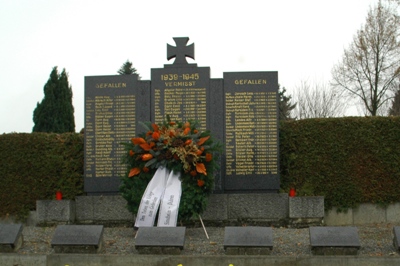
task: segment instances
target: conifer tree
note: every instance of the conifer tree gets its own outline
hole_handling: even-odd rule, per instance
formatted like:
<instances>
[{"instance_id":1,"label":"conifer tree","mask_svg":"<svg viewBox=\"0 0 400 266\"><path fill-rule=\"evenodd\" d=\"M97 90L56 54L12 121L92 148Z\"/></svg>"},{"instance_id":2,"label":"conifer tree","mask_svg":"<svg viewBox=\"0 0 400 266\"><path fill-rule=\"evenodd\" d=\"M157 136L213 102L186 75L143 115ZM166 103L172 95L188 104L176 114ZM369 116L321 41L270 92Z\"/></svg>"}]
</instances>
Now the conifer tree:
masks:
<instances>
[{"instance_id":1,"label":"conifer tree","mask_svg":"<svg viewBox=\"0 0 400 266\"><path fill-rule=\"evenodd\" d=\"M117 72L120 75L128 75L137 74L138 76L139 81L141 78L139 74L136 69L132 66L133 64L128 59L120 68Z\"/></svg>"},{"instance_id":2,"label":"conifer tree","mask_svg":"<svg viewBox=\"0 0 400 266\"><path fill-rule=\"evenodd\" d=\"M56 133L73 132L75 131L74 110L72 103L72 89L68 81L68 76L64 68L60 75L56 67L54 67L47 82L44 87L44 98L40 103L38 102L33 114L33 119L34 123L33 132L52 132Z\"/></svg>"},{"instance_id":3,"label":"conifer tree","mask_svg":"<svg viewBox=\"0 0 400 266\"><path fill-rule=\"evenodd\" d=\"M286 90L283 86L282 90L279 84L278 84L279 104L279 119L282 120L292 119L291 115L291 111L295 108L297 103L292 104L294 103L291 102L291 98L290 94L289 96L285 96Z\"/></svg>"},{"instance_id":4,"label":"conifer tree","mask_svg":"<svg viewBox=\"0 0 400 266\"><path fill-rule=\"evenodd\" d=\"M392 105L390 109L389 110L389 116L400 116L400 88L396 93L392 101Z\"/></svg>"}]
</instances>

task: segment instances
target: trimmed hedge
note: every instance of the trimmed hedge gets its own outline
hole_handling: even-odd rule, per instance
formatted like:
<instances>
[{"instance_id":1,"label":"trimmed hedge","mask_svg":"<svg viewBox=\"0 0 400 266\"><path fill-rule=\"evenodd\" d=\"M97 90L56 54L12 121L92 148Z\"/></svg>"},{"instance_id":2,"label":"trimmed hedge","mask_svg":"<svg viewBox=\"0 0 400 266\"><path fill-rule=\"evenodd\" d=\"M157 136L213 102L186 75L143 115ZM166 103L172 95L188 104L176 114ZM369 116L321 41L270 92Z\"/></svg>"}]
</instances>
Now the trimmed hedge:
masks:
<instances>
[{"instance_id":1,"label":"trimmed hedge","mask_svg":"<svg viewBox=\"0 0 400 266\"><path fill-rule=\"evenodd\" d=\"M44 133L13 133L0 135L0 159L1 163L0 170L0 175L1 179L0 186L0 216L10 214L19 216L27 214L29 210L34 210L36 207L36 200L50 199L54 199L56 190L60 188L63 193L63 198L68 199L73 199L77 195L83 194L83 135L75 133L54 134Z\"/></svg>"},{"instance_id":2,"label":"trimmed hedge","mask_svg":"<svg viewBox=\"0 0 400 266\"><path fill-rule=\"evenodd\" d=\"M353 117L347 118L313 119L285 122L281 124L280 139L281 163L281 187L283 191L288 191L291 186L295 187L299 195L321 195L325 197L325 209L330 209L335 205L340 211L355 207L361 203L376 203L385 205L400 200L400 117Z\"/></svg>"},{"instance_id":3,"label":"trimmed hedge","mask_svg":"<svg viewBox=\"0 0 400 266\"><path fill-rule=\"evenodd\" d=\"M298 195L315 195L324 196L326 210L336 206L340 211L355 207L361 203L374 203L387 204L400 201L400 117L355 117L347 118L312 119L295 121L285 121L280 124L280 146L281 192L288 192L291 187L295 187ZM37 200L54 199L56 189L62 189L64 199L73 199L78 195L83 195L83 160L84 155L83 135L75 133L54 134L44 133L14 133L0 135L0 204L0 216L27 214L29 210L35 210Z\"/></svg>"}]
</instances>

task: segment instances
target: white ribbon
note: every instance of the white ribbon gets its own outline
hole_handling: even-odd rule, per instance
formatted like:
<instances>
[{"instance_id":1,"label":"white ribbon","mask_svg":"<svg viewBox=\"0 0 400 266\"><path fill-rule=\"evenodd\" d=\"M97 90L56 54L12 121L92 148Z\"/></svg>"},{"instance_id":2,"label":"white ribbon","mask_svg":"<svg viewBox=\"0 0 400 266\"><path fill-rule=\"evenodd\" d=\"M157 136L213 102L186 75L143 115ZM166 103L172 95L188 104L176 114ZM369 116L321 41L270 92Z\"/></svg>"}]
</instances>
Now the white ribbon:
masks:
<instances>
[{"instance_id":1,"label":"white ribbon","mask_svg":"<svg viewBox=\"0 0 400 266\"><path fill-rule=\"evenodd\" d=\"M168 178L165 191L162 198L161 203L158 219L158 227L176 227L178 216L179 207L181 194L181 185L180 176L181 176L180 172L176 173L173 171L171 171Z\"/></svg>"},{"instance_id":2,"label":"white ribbon","mask_svg":"<svg viewBox=\"0 0 400 266\"><path fill-rule=\"evenodd\" d=\"M181 188L180 173L175 174L174 172L160 166L157 170L148 185L142 197L136 218L135 227L152 227L154 224L156 214L161 201L158 222L158 227L176 227L181 194Z\"/></svg>"},{"instance_id":3,"label":"white ribbon","mask_svg":"<svg viewBox=\"0 0 400 266\"><path fill-rule=\"evenodd\" d=\"M163 167L159 167L153 177L149 183L141 200L136 219L135 227L153 227L155 218L160 202L160 198L161 199L164 193L166 184L169 174L169 170Z\"/></svg>"}]
</instances>

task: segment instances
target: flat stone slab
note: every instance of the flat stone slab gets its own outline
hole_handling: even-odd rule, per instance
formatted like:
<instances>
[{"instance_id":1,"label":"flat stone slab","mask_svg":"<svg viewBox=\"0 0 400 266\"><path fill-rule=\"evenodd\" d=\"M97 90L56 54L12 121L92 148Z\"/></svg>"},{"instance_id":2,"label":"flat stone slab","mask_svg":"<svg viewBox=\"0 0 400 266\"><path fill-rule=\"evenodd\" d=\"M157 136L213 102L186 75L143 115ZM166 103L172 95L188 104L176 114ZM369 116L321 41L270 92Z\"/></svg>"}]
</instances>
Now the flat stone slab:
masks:
<instances>
[{"instance_id":1,"label":"flat stone slab","mask_svg":"<svg viewBox=\"0 0 400 266\"><path fill-rule=\"evenodd\" d=\"M103 239L103 235L104 227L101 225L59 225L56 229L52 240L51 245L54 249L56 253L96 253L100 251L102 247Z\"/></svg>"},{"instance_id":2,"label":"flat stone slab","mask_svg":"<svg viewBox=\"0 0 400 266\"><path fill-rule=\"evenodd\" d=\"M22 224L0 224L0 252L13 252L18 250L22 245L23 241L22 228Z\"/></svg>"},{"instance_id":3,"label":"flat stone slab","mask_svg":"<svg viewBox=\"0 0 400 266\"><path fill-rule=\"evenodd\" d=\"M315 255L357 255L360 248L360 242L358 234L358 231L356 227L309 227L310 237L310 242L312 253Z\"/></svg>"},{"instance_id":4,"label":"flat stone slab","mask_svg":"<svg viewBox=\"0 0 400 266\"><path fill-rule=\"evenodd\" d=\"M400 252L400 226L394 226L393 229L394 238L393 239L393 244L396 250L396 251Z\"/></svg>"},{"instance_id":5,"label":"flat stone slab","mask_svg":"<svg viewBox=\"0 0 400 266\"><path fill-rule=\"evenodd\" d=\"M135 247L139 253L144 254L168 254L179 255L184 246L186 227L140 227L137 233L135 243Z\"/></svg>"},{"instance_id":6,"label":"flat stone slab","mask_svg":"<svg viewBox=\"0 0 400 266\"><path fill-rule=\"evenodd\" d=\"M273 247L273 233L272 228L268 227L225 227L224 244L225 253L228 255L269 255Z\"/></svg>"}]
</instances>

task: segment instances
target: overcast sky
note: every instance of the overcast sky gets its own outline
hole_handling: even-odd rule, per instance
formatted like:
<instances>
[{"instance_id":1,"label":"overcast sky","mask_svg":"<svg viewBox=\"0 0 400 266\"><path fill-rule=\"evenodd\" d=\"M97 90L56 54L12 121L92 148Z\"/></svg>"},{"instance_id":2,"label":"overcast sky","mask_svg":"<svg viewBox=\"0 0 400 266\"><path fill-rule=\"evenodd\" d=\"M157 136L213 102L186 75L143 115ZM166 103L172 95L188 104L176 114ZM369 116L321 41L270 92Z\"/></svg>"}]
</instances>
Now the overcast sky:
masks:
<instances>
[{"instance_id":1,"label":"overcast sky","mask_svg":"<svg viewBox=\"0 0 400 266\"><path fill-rule=\"evenodd\" d=\"M61 71L64 67L69 74L69 81L73 91L73 100L76 129L78 133L84 126L84 76L114 75L126 60L130 60L144 80L149 80L151 68L162 68L164 64L173 63L166 60L166 44L175 45L172 37L190 37L189 43L195 43L195 60L187 60L201 67L211 67L211 78L222 78L224 72L249 71L278 71L280 85L287 88L289 93L303 80L326 82L330 80L331 69L341 58L344 49L351 43L353 36L365 21L370 5L378 2L371 0L339 0L235 1L189 1L161 0L149 1L115 0L111 1L67 0L0 0L0 134L14 132L31 132L33 126L32 115L37 103L44 98L43 88L54 65Z\"/></svg>"}]
</instances>

